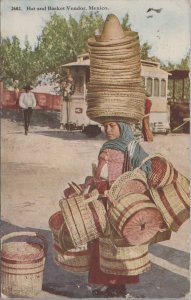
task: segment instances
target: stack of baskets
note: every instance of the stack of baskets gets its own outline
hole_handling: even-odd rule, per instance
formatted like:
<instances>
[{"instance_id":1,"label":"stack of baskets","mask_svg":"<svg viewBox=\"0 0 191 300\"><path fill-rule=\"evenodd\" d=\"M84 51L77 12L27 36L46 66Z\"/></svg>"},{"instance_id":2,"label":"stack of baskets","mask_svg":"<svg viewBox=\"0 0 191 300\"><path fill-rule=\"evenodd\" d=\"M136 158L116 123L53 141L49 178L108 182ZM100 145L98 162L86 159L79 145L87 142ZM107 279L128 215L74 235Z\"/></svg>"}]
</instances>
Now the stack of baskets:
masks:
<instances>
[{"instance_id":1,"label":"stack of baskets","mask_svg":"<svg viewBox=\"0 0 191 300\"><path fill-rule=\"evenodd\" d=\"M144 114L145 96L145 91L143 82L141 76L141 70L140 51L139 38L137 33L129 30L123 31L119 21L116 16L111 14L107 16L101 36L96 36L89 39L88 43L90 58L90 81L87 94L87 116L91 119L101 123L115 119L115 121L124 121L130 123L135 123L141 120Z\"/></svg>"},{"instance_id":2,"label":"stack of baskets","mask_svg":"<svg viewBox=\"0 0 191 300\"><path fill-rule=\"evenodd\" d=\"M169 239L171 235L171 231L178 231L179 227L189 218L190 214L189 191L189 180L174 168L170 162L161 155L157 154L146 158L143 163L150 159L151 161L151 171L147 177L147 179L143 171L138 168L132 171L127 172L118 177L116 181L112 185L108 193L110 206L108 212L108 218L110 223L117 233L126 240L127 243L131 245L140 245L148 243L150 244Z\"/></svg>"},{"instance_id":3,"label":"stack of baskets","mask_svg":"<svg viewBox=\"0 0 191 300\"><path fill-rule=\"evenodd\" d=\"M61 211L58 211L51 216L49 220L49 225L51 229L53 237L53 241L54 257L55 262L65 270L72 272L77 273L85 272L89 270L89 253L87 248L87 244L79 246L80 247L69 249L71 250L64 250L62 246L62 240L64 237L61 233L61 229L64 223L64 219Z\"/></svg>"}]
</instances>

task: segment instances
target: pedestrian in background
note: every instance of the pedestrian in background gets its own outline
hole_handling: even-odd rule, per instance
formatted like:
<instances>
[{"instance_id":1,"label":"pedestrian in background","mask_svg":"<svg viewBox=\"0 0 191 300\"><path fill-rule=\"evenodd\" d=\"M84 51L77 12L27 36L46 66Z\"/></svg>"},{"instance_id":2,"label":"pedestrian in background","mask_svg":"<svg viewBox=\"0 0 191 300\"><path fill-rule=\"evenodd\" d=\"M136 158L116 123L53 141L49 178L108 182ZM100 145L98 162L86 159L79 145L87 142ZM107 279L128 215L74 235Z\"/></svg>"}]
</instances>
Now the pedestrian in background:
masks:
<instances>
[{"instance_id":1,"label":"pedestrian in background","mask_svg":"<svg viewBox=\"0 0 191 300\"><path fill-rule=\"evenodd\" d=\"M33 108L36 107L36 100L34 94L30 91L33 89L30 85L26 85L24 88L25 92L20 95L19 102L19 106L23 109L24 117L24 121L25 135L29 134L28 133L30 123L31 119L32 113Z\"/></svg>"}]
</instances>

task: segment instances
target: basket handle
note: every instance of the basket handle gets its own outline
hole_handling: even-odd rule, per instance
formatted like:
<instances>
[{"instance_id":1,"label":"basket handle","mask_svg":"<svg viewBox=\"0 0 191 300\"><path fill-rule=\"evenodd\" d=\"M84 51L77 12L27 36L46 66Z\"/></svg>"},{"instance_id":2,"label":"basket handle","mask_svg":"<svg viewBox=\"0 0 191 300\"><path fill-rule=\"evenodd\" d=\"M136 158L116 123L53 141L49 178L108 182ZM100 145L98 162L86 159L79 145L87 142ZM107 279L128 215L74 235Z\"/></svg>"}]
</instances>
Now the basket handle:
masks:
<instances>
[{"instance_id":1,"label":"basket handle","mask_svg":"<svg viewBox=\"0 0 191 300\"><path fill-rule=\"evenodd\" d=\"M1 244L7 240L14 237L25 236L35 237L40 238L43 243L43 248L45 257L47 255L48 245L47 241L44 236L43 236L38 232L13 232L11 233L10 233L6 235L4 235L1 239Z\"/></svg>"}]
</instances>

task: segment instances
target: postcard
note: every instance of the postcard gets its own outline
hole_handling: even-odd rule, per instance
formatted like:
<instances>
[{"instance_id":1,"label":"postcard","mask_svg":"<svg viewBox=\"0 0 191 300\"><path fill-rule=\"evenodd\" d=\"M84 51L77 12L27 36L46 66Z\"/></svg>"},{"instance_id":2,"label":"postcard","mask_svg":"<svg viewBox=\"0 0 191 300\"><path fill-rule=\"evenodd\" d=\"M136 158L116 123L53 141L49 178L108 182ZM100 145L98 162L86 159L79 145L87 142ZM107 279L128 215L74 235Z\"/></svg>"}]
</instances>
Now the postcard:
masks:
<instances>
[{"instance_id":1,"label":"postcard","mask_svg":"<svg viewBox=\"0 0 191 300\"><path fill-rule=\"evenodd\" d=\"M189 162L190 142L190 1L182 0L77 0L1 0L1 25L2 29L0 95L1 99L1 187L1 237L2 249L1 288L2 298L110 298L115 297L124 298L167 299L190 298L189 226L190 210L189 192L190 188L190 171Z\"/></svg>"}]
</instances>

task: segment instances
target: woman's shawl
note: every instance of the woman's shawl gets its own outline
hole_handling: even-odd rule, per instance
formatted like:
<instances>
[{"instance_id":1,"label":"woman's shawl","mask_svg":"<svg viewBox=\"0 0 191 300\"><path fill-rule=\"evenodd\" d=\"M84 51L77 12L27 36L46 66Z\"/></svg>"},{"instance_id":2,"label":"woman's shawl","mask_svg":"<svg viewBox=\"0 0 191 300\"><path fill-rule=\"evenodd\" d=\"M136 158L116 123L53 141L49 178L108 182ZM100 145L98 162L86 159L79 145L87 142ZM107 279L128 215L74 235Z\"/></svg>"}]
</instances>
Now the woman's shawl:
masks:
<instances>
[{"instance_id":1,"label":"woman's shawl","mask_svg":"<svg viewBox=\"0 0 191 300\"><path fill-rule=\"evenodd\" d=\"M103 144L102 149L101 147L100 154L103 150L107 149L111 149L118 150L124 153L128 151L128 146L130 142L135 141L134 135L131 127L128 123L116 122L119 126L120 130L120 137L113 140L109 140ZM148 155L143 149L138 142L136 144L131 161L132 168L134 169L140 166L141 163ZM151 160L147 160L141 167L142 170L148 175L151 171Z\"/></svg>"}]
</instances>

